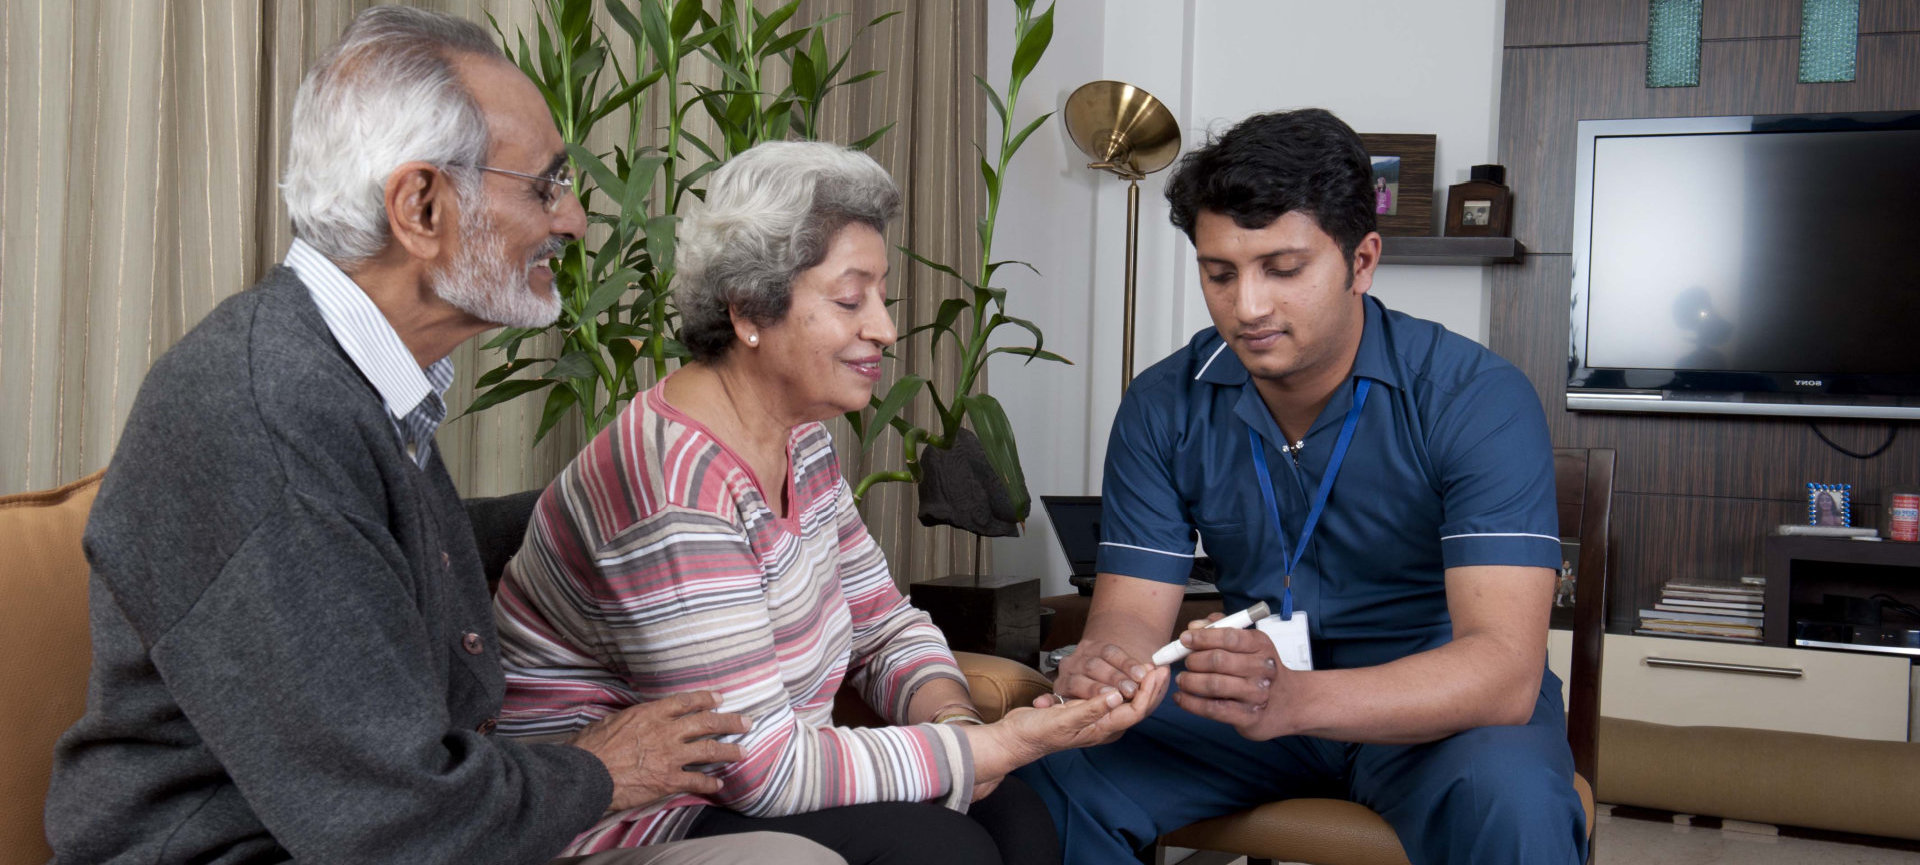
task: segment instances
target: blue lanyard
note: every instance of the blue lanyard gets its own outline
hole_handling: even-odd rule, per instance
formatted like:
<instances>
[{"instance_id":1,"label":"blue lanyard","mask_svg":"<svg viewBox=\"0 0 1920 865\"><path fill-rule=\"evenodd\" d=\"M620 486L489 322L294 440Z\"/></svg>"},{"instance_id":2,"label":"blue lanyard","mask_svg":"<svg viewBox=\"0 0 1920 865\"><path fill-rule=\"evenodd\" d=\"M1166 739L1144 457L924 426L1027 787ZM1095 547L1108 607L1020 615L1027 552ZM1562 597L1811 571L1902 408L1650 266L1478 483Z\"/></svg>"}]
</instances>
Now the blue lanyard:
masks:
<instances>
[{"instance_id":1,"label":"blue lanyard","mask_svg":"<svg viewBox=\"0 0 1920 865\"><path fill-rule=\"evenodd\" d=\"M1291 577L1309 544L1310 539L1324 510L1334 483L1352 439L1361 411L1370 389L1371 380L1360 377L1356 382L1352 406L1348 412L1314 500L1303 525L1301 538L1297 548L1290 545L1279 513L1265 454L1265 448L1253 426L1247 428L1261 491L1279 538L1285 573L1281 609L1282 620L1291 620L1293 612L1293 599L1291 591Z\"/></svg>"}]
</instances>

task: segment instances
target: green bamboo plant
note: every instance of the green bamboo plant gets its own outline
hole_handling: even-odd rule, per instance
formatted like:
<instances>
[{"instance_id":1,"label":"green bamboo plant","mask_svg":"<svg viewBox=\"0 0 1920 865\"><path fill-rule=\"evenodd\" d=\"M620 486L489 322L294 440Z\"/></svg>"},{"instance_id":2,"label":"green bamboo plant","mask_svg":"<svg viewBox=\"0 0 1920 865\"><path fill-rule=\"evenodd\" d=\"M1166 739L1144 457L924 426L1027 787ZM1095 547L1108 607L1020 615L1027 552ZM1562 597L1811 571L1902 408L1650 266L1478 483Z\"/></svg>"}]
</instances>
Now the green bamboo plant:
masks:
<instances>
[{"instance_id":1,"label":"green bamboo plant","mask_svg":"<svg viewBox=\"0 0 1920 865\"><path fill-rule=\"evenodd\" d=\"M791 26L801 0L762 13L750 0L726 0L716 17L698 0L603 0L608 17L631 38L632 54L623 59L593 19L594 0L542 0L532 44L524 33L509 41L494 22L508 53L547 100L579 178L574 189L595 231L567 247L553 267L562 313L548 328L505 328L482 348L503 350L505 360L480 376L468 414L532 393L547 392L536 442L574 412L589 439L610 422L636 394L688 353L675 337L677 320L671 304L677 216L687 195L702 196L701 180L731 156L764 140L816 137L822 103L833 90L880 75L879 69L843 77L852 50L829 52L824 29L842 16L827 16L809 25ZM599 124L624 112L625 134L609 152L594 152L586 143ZM720 88L695 85L686 76L696 56L714 65L724 80ZM552 330L562 335L557 356L529 356L530 339ZM790 83L776 93L763 86L763 72L774 62L788 67ZM718 131L708 140L690 131L686 120L699 108ZM645 120L650 99L664 108L664 129L648 129ZM897 13L891 11L859 27L852 42ZM891 128L890 124L853 145L869 147Z\"/></svg>"},{"instance_id":2,"label":"green bamboo plant","mask_svg":"<svg viewBox=\"0 0 1920 865\"><path fill-rule=\"evenodd\" d=\"M1022 85L1048 48L1053 32L1053 7L1034 15L1035 0L1013 0L1016 10L1015 51L1004 92L974 76L998 120L1000 135L991 158L981 147L979 169L987 194L987 210L977 223L981 267L971 280L953 267L901 248L913 260L963 284L968 295L943 301L933 320L908 329L901 339L929 333L931 351L947 338L958 346L960 377L951 394L944 394L924 377L909 374L896 381L883 397L876 397L868 413L847 415L864 447L871 447L889 427L899 434L904 468L870 473L855 486L855 498L862 498L876 482L921 482L923 448L951 449L968 430L977 437L997 477L1002 483L1019 522L1030 512L1030 500L1010 423L1001 404L988 394L977 392L989 359L1000 354L1066 363L1071 361L1043 349L1044 334L1033 322L1006 314L1007 289L993 285L996 274L1007 264L1033 268L1026 262L992 259L993 243L1007 165L1029 136L1053 115L1048 111L1015 130L1013 113ZM915 424L902 413L923 389L929 396L937 416L929 426ZM1033 338L1032 346L992 346L994 332L1008 325L1025 331Z\"/></svg>"}]
</instances>

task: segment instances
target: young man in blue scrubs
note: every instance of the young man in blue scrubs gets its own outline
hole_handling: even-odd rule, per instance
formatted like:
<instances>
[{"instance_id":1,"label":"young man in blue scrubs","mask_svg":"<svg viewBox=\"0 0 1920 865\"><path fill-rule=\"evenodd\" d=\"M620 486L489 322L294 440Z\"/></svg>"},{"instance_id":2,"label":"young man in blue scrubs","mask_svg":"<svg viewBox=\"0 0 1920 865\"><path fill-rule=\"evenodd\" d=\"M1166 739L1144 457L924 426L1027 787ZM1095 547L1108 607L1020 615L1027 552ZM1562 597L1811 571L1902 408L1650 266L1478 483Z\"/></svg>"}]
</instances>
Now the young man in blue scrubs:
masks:
<instances>
[{"instance_id":1,"label":"young man in blue scrubs","mask_svg":"<svg viewBox=\"0 0 1920 865\"><path fill-rule=\"evenodd\" d=\"M1194 243L1212 327L1137 378L1123 400L1108 443L1098 584L1080 648L1062 665L1059 692L1085 698L1111 686L1131 696L1148 681L1152 655L1172 631L1198 537L1217 564L1227 611L1260 602L1308 616L1312 671L1282 667L1270 638L1259 630L1191 630L1181 638L1195 650L1154 714L1113 743L1045 758L1020 773L1050 804L1069 864L1123 862L1166 830L1268 801L1307 796L1348 798L1378 811L1395 829L1413 863L1569 863L1584 860L1587 844L1557 680L1543 665L1558 546L1551 446L1541 406L1526 377L1494 353L1435 324L1391 311L1367 295L1380 256L1369 158L1353 131L1330 113L1315 109L1253 116L1183 160L1166 188L1174 222Z\"/></svg>"}]
</instances>

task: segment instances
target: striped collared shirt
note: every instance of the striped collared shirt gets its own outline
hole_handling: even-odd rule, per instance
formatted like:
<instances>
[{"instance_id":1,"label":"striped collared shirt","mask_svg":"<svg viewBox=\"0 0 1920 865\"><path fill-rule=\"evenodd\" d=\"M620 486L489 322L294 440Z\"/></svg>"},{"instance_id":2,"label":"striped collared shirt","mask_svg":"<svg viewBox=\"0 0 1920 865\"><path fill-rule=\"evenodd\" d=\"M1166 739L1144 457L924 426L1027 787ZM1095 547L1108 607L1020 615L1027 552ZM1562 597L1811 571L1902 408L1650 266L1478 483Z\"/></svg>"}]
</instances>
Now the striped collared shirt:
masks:
<instances>
[{"instance_id":1,"label":"striped collared shirt","mask_svg":"<svg viewBox=\"0 0 1920 865\"><path fill-rule=\"evenodd\" d=\"M305 284L335 340L382 397L401 444L413 460L424 470L431 453L434 434L447 413L443 396L455 374L450 358L440 358L423 371L386 317L359 286L338 267L301 239L295 238L284 261Z\"/></svg>"}]
</instances>

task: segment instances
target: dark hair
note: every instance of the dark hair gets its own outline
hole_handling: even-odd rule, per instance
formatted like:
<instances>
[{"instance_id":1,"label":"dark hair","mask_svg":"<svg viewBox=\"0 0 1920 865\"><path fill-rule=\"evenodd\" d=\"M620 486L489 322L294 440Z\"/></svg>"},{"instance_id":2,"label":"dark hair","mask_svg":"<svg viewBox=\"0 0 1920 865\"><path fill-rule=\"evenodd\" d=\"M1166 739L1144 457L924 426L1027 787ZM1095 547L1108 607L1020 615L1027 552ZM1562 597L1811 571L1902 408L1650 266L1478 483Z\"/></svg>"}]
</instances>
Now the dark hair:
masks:
<instances>
[{"instance_id":1,"label":"dark hair","mask_svg":"<svg viewBox=\"0 0 1920 865\"><path fill-rule=\"evenodd\" d=\"M1297 211L1309 216L1338 243L1349 262L1360 240L1377 229L1371 162L1356 133L1325 109L1313 108L1253 115L1181 158L1165 189L1172 223L1193 240L1198 214L1204 209L1230 217L1240 228L1262 229L1287 212Z\"/></svg>"}]
</instances>

